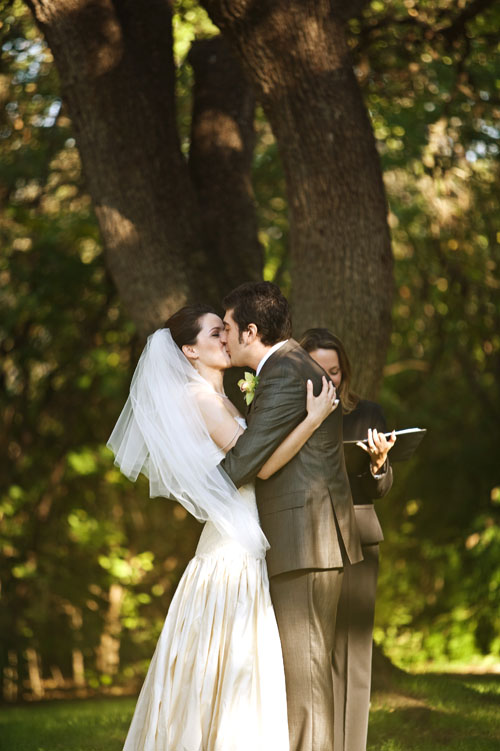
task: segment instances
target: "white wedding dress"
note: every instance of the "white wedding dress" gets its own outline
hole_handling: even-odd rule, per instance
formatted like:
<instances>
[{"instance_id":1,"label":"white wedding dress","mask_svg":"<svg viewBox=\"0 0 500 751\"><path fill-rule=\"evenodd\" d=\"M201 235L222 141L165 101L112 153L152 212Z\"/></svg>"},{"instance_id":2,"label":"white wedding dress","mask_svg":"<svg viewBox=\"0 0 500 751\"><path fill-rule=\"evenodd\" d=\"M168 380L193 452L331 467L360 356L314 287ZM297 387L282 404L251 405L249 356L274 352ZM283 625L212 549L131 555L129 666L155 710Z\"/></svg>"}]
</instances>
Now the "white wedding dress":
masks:
<instances>
[{"instance_id":1,"label":"white wedding dress","mask_svg":"<svg viewBox=\"0 0 500 751\"><path fill-rule=\"evenodd\" d=\"M140 694L123 751L289 751L285 683L280 641L270 597L265 558L250 554L235 539L221 533L209 520L204 526L195 555L188 565L173 598L146 678ZM239 490L240 499L257 519L254 488L248 485ZM244 427L244 418L235 418Z\"/></svg>"}]
</instances>

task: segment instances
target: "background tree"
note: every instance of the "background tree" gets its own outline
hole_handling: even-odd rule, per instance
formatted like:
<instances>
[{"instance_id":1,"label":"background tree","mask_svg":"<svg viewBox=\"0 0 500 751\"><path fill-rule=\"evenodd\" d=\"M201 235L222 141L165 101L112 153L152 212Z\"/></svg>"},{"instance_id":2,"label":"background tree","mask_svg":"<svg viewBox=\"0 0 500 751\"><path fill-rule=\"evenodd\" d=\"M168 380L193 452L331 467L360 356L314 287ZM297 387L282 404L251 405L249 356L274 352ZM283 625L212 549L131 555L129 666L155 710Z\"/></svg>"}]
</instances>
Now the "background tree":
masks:
<instances>
[{"instance_id":1,"label":"background tree","mask_svg":"<svg viewBox=\"0 0 500 751\"><path fill-rule=\"evenodd\" d=\"M395 658L409 665L421 661L496 661L500 586L496 575L485 572L500 555L498 524L500 494L491 440L497 441L499 403L494 391L500 364L498 331L500 303L498 270L500 249L496 197L499 186L499 42L495 31L500 21L498 3L422 4L411 1L401 4L372 4L362 18L351 23L353 52L379 144L391 209L390 220L395 251L397 298L394 307L395 324L382 396L396 424L422 423L432 429L415 464L399 468L396 491L381 506L387 531L382 574L378 637Z\"/></svg>"},{"instance_id":2,"label":"background tree","mask_svg":"<svg viewBox=\"0 0 500 751\"><path fill-rule=\"evenodd\" d=\"M143 335L150 332L190 298L216 300L220 297L219 277L215 272L227 256L217 245L224 246L221 230L215 237L213 223L209 226L208 194L200 178L211 166L220 181L223 169L213 164L223 149L231 155L249 150L246 141L252 142L252 105L243 78L233 71L233 76L220 77L220 65L196 66L205 77L218 76L216 86L199 83L195 91L214 92L224 84L226 89L211 101L212 112L216 110L215 129L207 127L207 104L194 107L191 180L177 130L171 4L161 0L142 6L128 0L91 2L33 2L28 3L50 46L58 69L64 101L75 128L75 135L106 250L107 265L130 315ZM256 250L256 238L242 232L236 238L242 258L247 260L236 268L236 281L261 274L260 254ZM239 168L243 190L225 192L225 203L236 216L241 209L241 193L246 198L246 212L252 194L248 171L251 162L248 158L227 164ZM197 56L208 62L209 56L223 54L221 41L218 52L198 47ZM237 63L226 55L226 64L237 69ZM211 258L203 253L206 247L215 252ZM204 246L202 226L209 235Z\"/></svg>"},{"instance_id":3,"label":"background tree","mask_svg":"<svg viewBox=\"0 0 500 751\"><path fill-rule=\"evenodd\" d=\"M387 208L381 170L372 129L354 72L346 34L346 19L360 12L364 2L338 4L325 0L306 2L302 0L272 2L239 0L230 4L213 0L205 0L204 4L211 16L238 51L276 137L286 181L290 223L290 260L294 314L302 330L316 324L336 329L343 338L354 360L363 359L365 366L357 375L358 388L368 395L376 390L384 363L389 334L392 297L392 256L386 216Z\"/></svg>"},{"instance_id":4,"label":"background tree","mask_svg":"<svg viewBox=\"0 0 500 751\"><path fill-rule=\"evenodd\" d=\"M128 684L143 673L175 584L196 543L199 527L174 505L148 498L144 483L132 487L114 468L104 445L125 398L142 341L106 270L99 228L82 175L73 126L63 106L53 57L22 2L1 2L0 115L0 421L0 494L1 666L5 697L52 695ZM382 398L391 426L424 425L430 433L413 463L398 468L394 490L380 505L385 530L376 638L398 664L475 662L483 668L500 660L498 611L500 543L498 535L500 496L495 446L498 433L499 310L499 88L498 10L495 5L396 2L371 4L347 24L346 36L383 165L395 259L396 300ZM207 44L195 45L209 62L192 59L198 81L186 57L194 39L203 40L218 33L196 2L177 3L173 16L177 138L197 208L192 222L203 227L196 256L226 258L239 232L252 241L246 257L236 257L230 274L257 275L262 248L264 278L277 280L288 294L301 283L291 272L288 248L291 244L284 167L267 117L257 103L253 134L249 114L253 97L248 87L231 100L235 74ZM214 190L228 180L245 227L227 227L232 207ZM250 177L255 191L258 243L255 236ZM453 39L440 31L452 25L461 32ZM211 90L219 75L227 84ZM251 142L255 144L250 175ZM365 362L353 355L357 368Z\"/></svg>"},{"instance_id":5,"label":"background tree","mask_svg":"<svg viewBox=\"0 0 500 751\"><path fill-rule=\"evenodd\" d=\"M241 76L236 84L219 72L231 63L205 44L192 51L192 59L199 83L195 87L191 182L177 132L171 3L159 0L142 7L131 0L28 1L29 5L50 46L60 75L63 97L76 130L76 137L107 252L108 266L127 308L143 334L149 331L189 297L216 298L220 291L219 278L231 287L242 278L241 269L260 272L255 222L234 222L241 209L237 196L250 197L251 105L236 101L235 91L247 88ZM329 1L304 3L238 2L225 12L223 4L207 2L205 6L239 54L262 103L280 148L289 198L291 267L295 279L294 312L301 328L315 323L333 326L344 335L355 358L363 352L367 367L359 375L360 386L367 393L374 390L380 378L389 333L392 290L392 267L385 195L373 134L352 67L347 44L344 13L331 12ZM242 169L241 190L233 191L231 179L221 182L214 166L212 181L205 161L198 165L206 136L234 154L247 151L246 159L230 162L230 173ZM215 232L210 220L214 205L226 206L225 224ZM224 115L240 107L239 129L226 133ZM233 262L221 248L230 242ZM207 128L207 114L210 110L218 113ZM205 79L216 74L218 80L207 87ZM200 123L200 106L205 108L205 121ZM210 55L220 59L217 66L210 64ZM355 13L364 3L351 6Z\"/></svg>"}]
</instances>

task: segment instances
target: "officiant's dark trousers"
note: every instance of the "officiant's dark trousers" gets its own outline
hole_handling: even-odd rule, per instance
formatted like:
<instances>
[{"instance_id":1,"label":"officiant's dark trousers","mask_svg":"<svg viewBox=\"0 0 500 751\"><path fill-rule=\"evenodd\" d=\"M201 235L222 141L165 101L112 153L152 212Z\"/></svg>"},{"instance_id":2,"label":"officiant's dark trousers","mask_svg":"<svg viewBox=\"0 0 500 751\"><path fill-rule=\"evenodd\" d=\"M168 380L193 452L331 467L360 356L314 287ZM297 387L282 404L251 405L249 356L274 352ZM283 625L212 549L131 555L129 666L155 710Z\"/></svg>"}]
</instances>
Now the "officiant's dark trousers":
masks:
<instances>
[{"instance_id":1,"label":"officiant's dark trousers","mask_svg":"<svg viewBox=\"0 0 500 751\"><path fill-rule=\"evenodd\" d=\"M332 751L334 743L334 726L332 708L334 702L331 663L335 632L335 616L341 589L342 569L330 569L324 570L308 569L287 572L271 577L270 582L271 597L275 611L281 640L285 670L290 746L290 751Z\"/></svg>"}]
</instances>

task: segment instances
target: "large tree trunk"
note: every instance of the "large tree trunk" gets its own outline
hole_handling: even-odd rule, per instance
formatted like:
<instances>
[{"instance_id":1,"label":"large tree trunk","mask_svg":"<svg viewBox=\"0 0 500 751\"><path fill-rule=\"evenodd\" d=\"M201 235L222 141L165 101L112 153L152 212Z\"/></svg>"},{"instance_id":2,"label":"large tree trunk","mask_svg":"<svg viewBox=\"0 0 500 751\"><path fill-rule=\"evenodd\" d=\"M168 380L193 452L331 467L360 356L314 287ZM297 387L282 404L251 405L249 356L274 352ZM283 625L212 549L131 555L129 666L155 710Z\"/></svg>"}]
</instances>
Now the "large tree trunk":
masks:
<instances>
[{"instance_id":1,"label":"large tree trunk","mask_svg":"<svg viewBox=\"0 0 500 751\"><path fill-rule=\"evenodd\" d=\"M72 121L85 173L107 251L107 263L126 307L143 334L154 328L189 297L197 294L200 286L201 236L196 197L190 181L187 166L180 150L175 118L175 75L172 51L171 8L167 0L150 0L146 7L134 0L27 0L49 43L60 75L63 97Z\"/></svg>"},{"instance_id":2,"label":"large tree trunk","mask_svg":"<svg viewBox=\"0 0 500 751\"><path fill-rule=\"evenodd\" d=\"M255 277L257 264L246 259L259 257L248 177L252 135L249 119L251 105L246 89L239 96L229 70L223 76L220 65L198 64L196 49L192 58L197 77L191 163L194 186L180 150L176 128L170 4L165 0L154 0L145 7L131 0L27 0L53 51L107 250L108 263L123 300L142 333L147 333L188 298L216 300L220 291L249 276ZM366 395L373 393L381 375L390 326L392 264L383 185L373 135L349 59L343 20L337 15L339 6L326 0L278 0L272 3L261 0L205 0L205 6L234 44L269 116L283 158L290 208L293 297L296 335L310 325L327 325L343 337L357 369L356 386ZM214 175L213 196L208 175Z\"/></svg>"},{"instance_id":3,"label":"large tree trunk","mask_svg":"<svg viewBox=\"0 0 500 751\"><path fill-rule=\"evenodd\" d=\"M188 56L194 72L193 106L189 165L200 208L205 252L216 275L219 292L219 300L233 288L242 282L262 279L263 256L257 233L257 224L251 176L255 135L254 130L255 97L252 90L226 40L219 36L210 39L195 41ZM245 412L246 406L236 382L243 376L242 368L233 368L225 373L224 383L226 392L240 411Z\"/></svg>"},{"instance_id":4,"label":"large tree trunk","mask_svg":"<svg viewBox=\"0 0 500 751\"><path fill-rule=\"evenodd\" d=\"M366 396L374 393L381 377L389 336L392 293L392 257L386 216L387 209L380 164L371 127L349 58L341 3L333 4L328 0L234 0L204 0L203 4L226 36L231 39L258 93L277 140L285 172L289 200L294 321L296 335L311 326L327 326L343 338L354 363L357 388Z\"/></svg>"},{"instance_id":5,"label":"large tree trunk","mask_svg":"<svg viewBox=\"0 0 500 751\"><path fill-rule=\"evenodd\" d=\"M152 0L145 6L133 0L27 0L52 50L60 76L64 101L74 126L77 143L106 248L107 263L123 302L143 335L160 325L171 312L189 300L202 300L216 304L227 290L247 278L259 278L262 272L262 256L258 241L250 176L254 137L253 126L254 98L238 64L221 39L196 44L191 57L196 76L190 169L181 153L175 117L175 74L172 50L172 12L169 0Z\"/></svg>"},{"instance_id":6,"label":"large tree trunk","mask_svg":"<svg viewBox=\"0 0 500 751\"><path fill-rule=\"evenodd\" d=\"M226 40L220 36L194 42L188 56L194 72L193 106L189 165L200 206L205 252L216 270L218 285L222 296L242 282L262 279L262 251L258 238L251 174L254 145L254 94Z\"/></svg>"}]
</instances>

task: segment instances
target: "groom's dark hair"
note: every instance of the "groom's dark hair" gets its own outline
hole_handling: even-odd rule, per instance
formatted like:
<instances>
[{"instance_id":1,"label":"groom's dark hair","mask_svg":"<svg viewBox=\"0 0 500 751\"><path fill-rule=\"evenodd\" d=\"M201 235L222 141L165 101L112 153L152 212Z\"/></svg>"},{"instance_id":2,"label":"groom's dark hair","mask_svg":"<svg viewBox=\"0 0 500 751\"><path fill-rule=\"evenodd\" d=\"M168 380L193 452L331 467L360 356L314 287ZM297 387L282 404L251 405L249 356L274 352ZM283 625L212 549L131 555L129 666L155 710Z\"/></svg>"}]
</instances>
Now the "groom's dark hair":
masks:
<instances>
[{"instance_id":1,"label":"groom's dark hair","mask_svg":"<svg viewBox=\"0 0 500 751\"><path fill-rule=\"evenodd\" d=\"M273 345L278 342L290 338L292 329L290 308L288 302L277 285L270 282L248 282L242 284L223 298L223 305L226 311L231 310L232 316L238 327L241 341L241 335L251 323L256 324L261 342L266 345Z\"/></svg>"}]
</instances>

